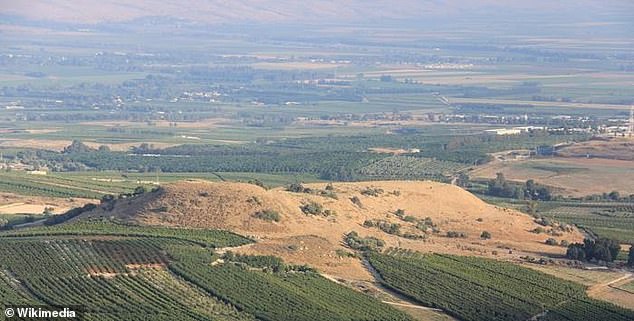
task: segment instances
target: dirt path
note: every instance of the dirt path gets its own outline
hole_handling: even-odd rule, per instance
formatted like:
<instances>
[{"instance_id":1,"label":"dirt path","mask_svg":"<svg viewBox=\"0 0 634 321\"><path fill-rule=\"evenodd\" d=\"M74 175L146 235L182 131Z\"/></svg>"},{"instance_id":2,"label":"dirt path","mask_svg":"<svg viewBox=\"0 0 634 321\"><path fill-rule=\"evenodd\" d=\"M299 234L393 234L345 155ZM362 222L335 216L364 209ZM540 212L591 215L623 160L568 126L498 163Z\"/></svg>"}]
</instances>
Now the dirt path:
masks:
<instances>
[{"instance_id":1,"label":"dirt path","mask_svg":"<svg viewBox=\"0 0 634 321\"><path fill-rule=\"evenodd\" d=\"M404 295L383 285L382 282L382 277L366 259L362 259L362 262L365 268L369 271L376 281L372 284L380 291L388 295L396 300L396 302L392 301L388 301L382 300L383 303L405 307L414 308L424 310L434 311L443 313L444 312L440 309L423 306Z\"/></svg>"},{"instance_id":2,"label":"dirt path","mask_svg":"<svg viewBox=\"0 0 634 321\"><path fill-rule=\"evenodd\" d=\"M240 245L242 246L228 247L218 248L214 249L214 253L219 255L223 255L224 254L228 251L235 251L241 249L248 248L252 246L257 243L248 243L250 244Z\"/></svg>"},{"instance_id":3,"label":"dirt path","mask_svg":"<svg viewBox=\"0 0 634 321\"><path fill-rule=\"evenodd\" d=\"M633 278L634 274L628 273L616 279L589 287L587 291L588 296L596 296L602 293L611 289L618 289L617 285L628 283Z\"/></svg>"},{"instance_id":4,"label":"dirt path","mask_svg":"<svg viewBox=\"0 0 634 321\"><path fill-rule=\"evenodd\" d=\"M387 301L381 301L384 303L396 306L419 309L424 310L435 311L439 312L443 312L442 310L434 308L427 307L419 305L413 304L402 303Z\"/></svg>"}]
</instances>

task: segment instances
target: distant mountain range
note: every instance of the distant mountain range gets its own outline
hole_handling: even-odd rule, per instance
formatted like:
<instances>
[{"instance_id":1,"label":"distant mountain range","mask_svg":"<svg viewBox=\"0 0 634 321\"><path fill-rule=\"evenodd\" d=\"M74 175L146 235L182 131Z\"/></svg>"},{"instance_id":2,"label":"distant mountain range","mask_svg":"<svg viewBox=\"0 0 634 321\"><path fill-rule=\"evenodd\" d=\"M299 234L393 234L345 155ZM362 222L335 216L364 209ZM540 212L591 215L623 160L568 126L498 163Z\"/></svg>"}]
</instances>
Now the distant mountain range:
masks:
<instances>
[{"instance_id":1,"label":"distant mountain range","mask_svg":"<svg viewBox=\"0 0 634 321\"><path fill-rule=\"evenodd\" d=\"M568 18L572 15L577 16L597 17L615 12L625 12L629 9L634 10L633 0L607 0L603 1L589 0L530 0L454 0L324 0L302 1L280 0L193 0L186 1L168 0L144 0L132 1L110 0L29 0L27 1L3 1L0 5L0 14L6 16L15 16L31 20L71 23L94 24L106 22L120 22L149 17L158 17L187 20L208 24L263 23L371 22L384 19L397 19L412 20L430 18L448 18L477 16L482 14L509 17L520 14L525 15L559 15L563 18Z\"/></svg>"}]
</instances>

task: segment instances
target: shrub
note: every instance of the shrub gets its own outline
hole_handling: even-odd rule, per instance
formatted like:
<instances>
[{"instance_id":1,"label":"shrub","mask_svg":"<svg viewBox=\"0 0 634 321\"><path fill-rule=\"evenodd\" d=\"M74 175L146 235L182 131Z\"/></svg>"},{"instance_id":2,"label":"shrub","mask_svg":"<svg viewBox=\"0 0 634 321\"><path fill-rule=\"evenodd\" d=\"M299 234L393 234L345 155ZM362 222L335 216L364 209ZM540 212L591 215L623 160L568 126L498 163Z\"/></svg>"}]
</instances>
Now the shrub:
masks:
<instances>
[{"instance_id":1,"label":"shrub","mask_svg":"<svg viewBox=\"0 0 634 321\"><path fill-rule=\"evenodd\" d=\"M328 197L334 199L338 199L338 197L336 193L332 190L321 190L323 191L319 191L319 195L323 196L324 197Z\"/></svg>"},{"instance_id":2,"label":"shrub","mask_svg":"<svg viewBox=\"0 0 634 321\"><path fill-rule=\"evenodd\" d=\"M466 233L462 232L454 231L447 231L446 234L447 237L452 238L465 238L467 237Z\"/></svg>"},{"instance_id":3,"label":"shrub","mask_svg":"<svg viewBox=\"0 0 634 321\"><path fill-rule=\"evenodd\" d=\"M264 220L269 222L276 221L274 222L279 222L281 218L280 219L280 215L277 211L271 210L262 210L264 211L259 211L255 213L254 213L253 217Z\"/></svg>"},{"instance_id":4,"label":"shrub","mask_svg":"<svg viewBox=\"0 0 634 321\"><path fill-rule=\"evenodd\" d=\"M335 252L338 257L342 258L351 257L355 257L355 254L342 249L337 249Z\"/></svg>"},{"instance_id":5,"label":"shrub","mask_svg":"<svg viewBox=\"0 0 634 321\"><path fill-rule=\"evenodd\" d=\"M417 221L416 217L412 216L406 216L402 219L406 222L415 222Z\"/></svg>"},{"instance_id":6,"label":"shrub","mask_svg":"<svg viewBox=\"0 0 634 321\"><path fill-rule=\"evenodd\" d=\"M384 232L390 234L396 235L400 235L400 224L395 223L391 223L383 221L379 222L378 223L378 227Z\"/></svg>"},{"instance_id":7,"label":"shrub","mask_svg":"<svg viewBox=\"0 0 634 321\"><path fill-rule=\"evenodd\" d=\"M300 208L304 214L318 215L322 214L324 210L322 205L316 202L312 201L308 203L301 206Z\"/></svg>"},{"instance_id":8,"label":"shrub","mask_svg":"<svg viewBox=\"0 0 634 321\"><path fill-rule=\"evenodd\" d=\"M545 232L544 228L540 227L538 227L534 229L531 232L538 234L544 233Z\"/></svg>"},{"instance_id":9,"label":"shrub","mask_svg":"<svg viewBox=\"0 0 634 321\"><path fill-rule=\"evenodd\" d=\"M252 179L247 182L250 184L252 184L266 189L266 187L264 183L258 179Z\"/></svg>"},{"instance_id":10,"label":"shrub","mask_svg":"<svg viewBox=\"0 0 634 321\"><path fill-rule=\"evenodd\" d=\"M378 188L368 187L366 188L360 192L363 195L368 196L372 196L376 197L383 193L384 191L385 190Z\"/></svg>"},{"instance_id":11,"label":"shrub","mask_svg":"<svg viewBox=\"0 0 634 321\"><path fill-rule=\"evenodd\" d=\"M405 216L405 210L401 209L397 209L394 213L396 216L401 217Z\"/></svg>"},{"instance_id":12,"label":"shrub","mask_svg":"<svg viewBox=\"0 0 634 321\"><path fill-rule=\"evenodd\" d=\"M344 236L344 243L351 248L356 250L367 251L374 251L381 248L386 244L383 240L373 237L360 237L357 232L352 231L348 233Z\"/></svg>"},{"instance_id":13,"label":"shrub","mask_svg":"<svg viewBox=\"0 0 634 321\"><path fill-rule=\"evenodd\" d=\"M556 239L552 238L548 238L545 242L545 244L550 245L557 245L558 243Z\"/></svg>"},{"instance_id":14,"label":"shrub","mask_svg":"<svg viewBox=\"0 0 634 321\"><path fill-rule=\"evenodd\" d=\"M290 192L298 193L302 193L305 192L306 188L300 183L296 182L298 183L293 183L288 186L286 190Z\"/></svg>"},{"instance_id":15,"label":"shrub","mask_svg":"<svg viewBox=\"0 0 634 321\"><path fill-rule=\"evenodd\" d=\"M491 239L492 236L490 232L486 231L483 231L480 236L480 238L485 239Z\"/></svg>"},{"instance_id":16,"label":"shrub","mask_svg":"<svg viewBox=\"0 0 634 321\"><path fill-rule=\"evenodd\" d=\"M361 208L363 207L361 201L357 196L352 196L354 197L350 198L350 201L357 206Z\"/></svg>"},{"instance_id":17,"label":"shrub","mask_svg":"<svg viewBox=\"0 0 634 321\"><path fill-rule=\"evenodd\" d=\"M142 194L147 193L147 189L143 186L139 186L134 189L133 195L140 195Z\"/></svg>"}]
</instances>

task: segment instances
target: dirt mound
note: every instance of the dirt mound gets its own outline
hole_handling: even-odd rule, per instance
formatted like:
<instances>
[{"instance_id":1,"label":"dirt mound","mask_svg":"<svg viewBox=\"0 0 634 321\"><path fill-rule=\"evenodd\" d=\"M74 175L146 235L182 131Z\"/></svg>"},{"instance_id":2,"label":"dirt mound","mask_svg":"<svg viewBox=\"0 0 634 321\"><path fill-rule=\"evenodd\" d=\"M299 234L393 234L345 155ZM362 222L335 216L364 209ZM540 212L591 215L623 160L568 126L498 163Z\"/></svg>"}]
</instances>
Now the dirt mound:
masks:
<instances>
[{"instance_id":1,"label":"dirt mound","mask_svg":"<svg viewBox=\"0 0 634 321\"><path fill-rule=\"evenodd\" d=\"M240 183L190 181L166 185L158 192L148 193L133 199L118 200L112 208L102 208L82 215L82 217L115 217L143 224L227 229L256 238L257 244L237 250L246 253L281 255L289 263L313 265L329 274L346 278L368 280L370 276L358 259L346 255L350 250L343 245L343 234L356 230L361 237L372 236L385 240L385 247L401 247L425 252L429 251L469 255L499 256L508 259L516 259L519 255L563 254L566 248L545 245L544 241L551 236L547 234L537 234L530 232L538 226L531 217L515 211L496 207L485 203L473 195L455 186L433 182L407 181L336 183L330 188L323 184L308 184L304 192L294 193L281 188L268 190L255 185ZM365 221L395 223L400 225L400 236L388 233L380 228L363 226ZM256 218L256 213L268 210L279 213L279 222ZM560 240L565 239L570 242L582 240L582 235L575 230L554 238ZM435 231L422 229L416 225L427 218L433 222ZM461 233L463 237L454 238L446 237L449 231ZM482 231L488 231L492 237L486 240L480 238ZM422 236L426 239L405 238L405 234ZM318 214L306 214L310 206Z\"/></svg>"},{"instance_id":2,"label":"dirt mound","mask_svg":"<svg viewBox=\"0 0 634 321\"><path fill-rule=\"evenodd\" d=\"M273 232L281 232L285 230L282 225L256 218L255 214L261 211L270 210L280 213L289 212L279 201L275 199L273 194L256 185L241 183L213 183L205 181L185 181L166 185L157 191L148 193L135 198L118 200L111 206L102 206L97 210L81 215L85 217L114 217L141 224L181 227L225 229L244 231Z\"/></svg>"}]
</instances>

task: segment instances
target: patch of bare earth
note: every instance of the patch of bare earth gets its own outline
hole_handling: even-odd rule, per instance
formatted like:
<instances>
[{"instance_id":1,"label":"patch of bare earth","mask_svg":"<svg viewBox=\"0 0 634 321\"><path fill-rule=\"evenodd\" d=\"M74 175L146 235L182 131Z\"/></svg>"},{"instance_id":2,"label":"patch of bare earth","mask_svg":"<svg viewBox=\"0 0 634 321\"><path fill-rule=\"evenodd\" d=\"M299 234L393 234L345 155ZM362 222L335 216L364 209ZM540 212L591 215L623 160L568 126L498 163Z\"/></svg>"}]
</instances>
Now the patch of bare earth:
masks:
<instances>
[{"instance_id":1,"label":"patch of bare earth","mask_svg":"<svg viewBox=\"0 0 634 321\"><path fill-rule=\"evenodd\" d=\"M48 197L26 196L10 193L0 193L0 214L42 214L46 208L52 208L52 214L61 214L74 207L80 207L87 203L95 202L94 200L77 198L62 198Z\"/></svg>"}]
</instances>

